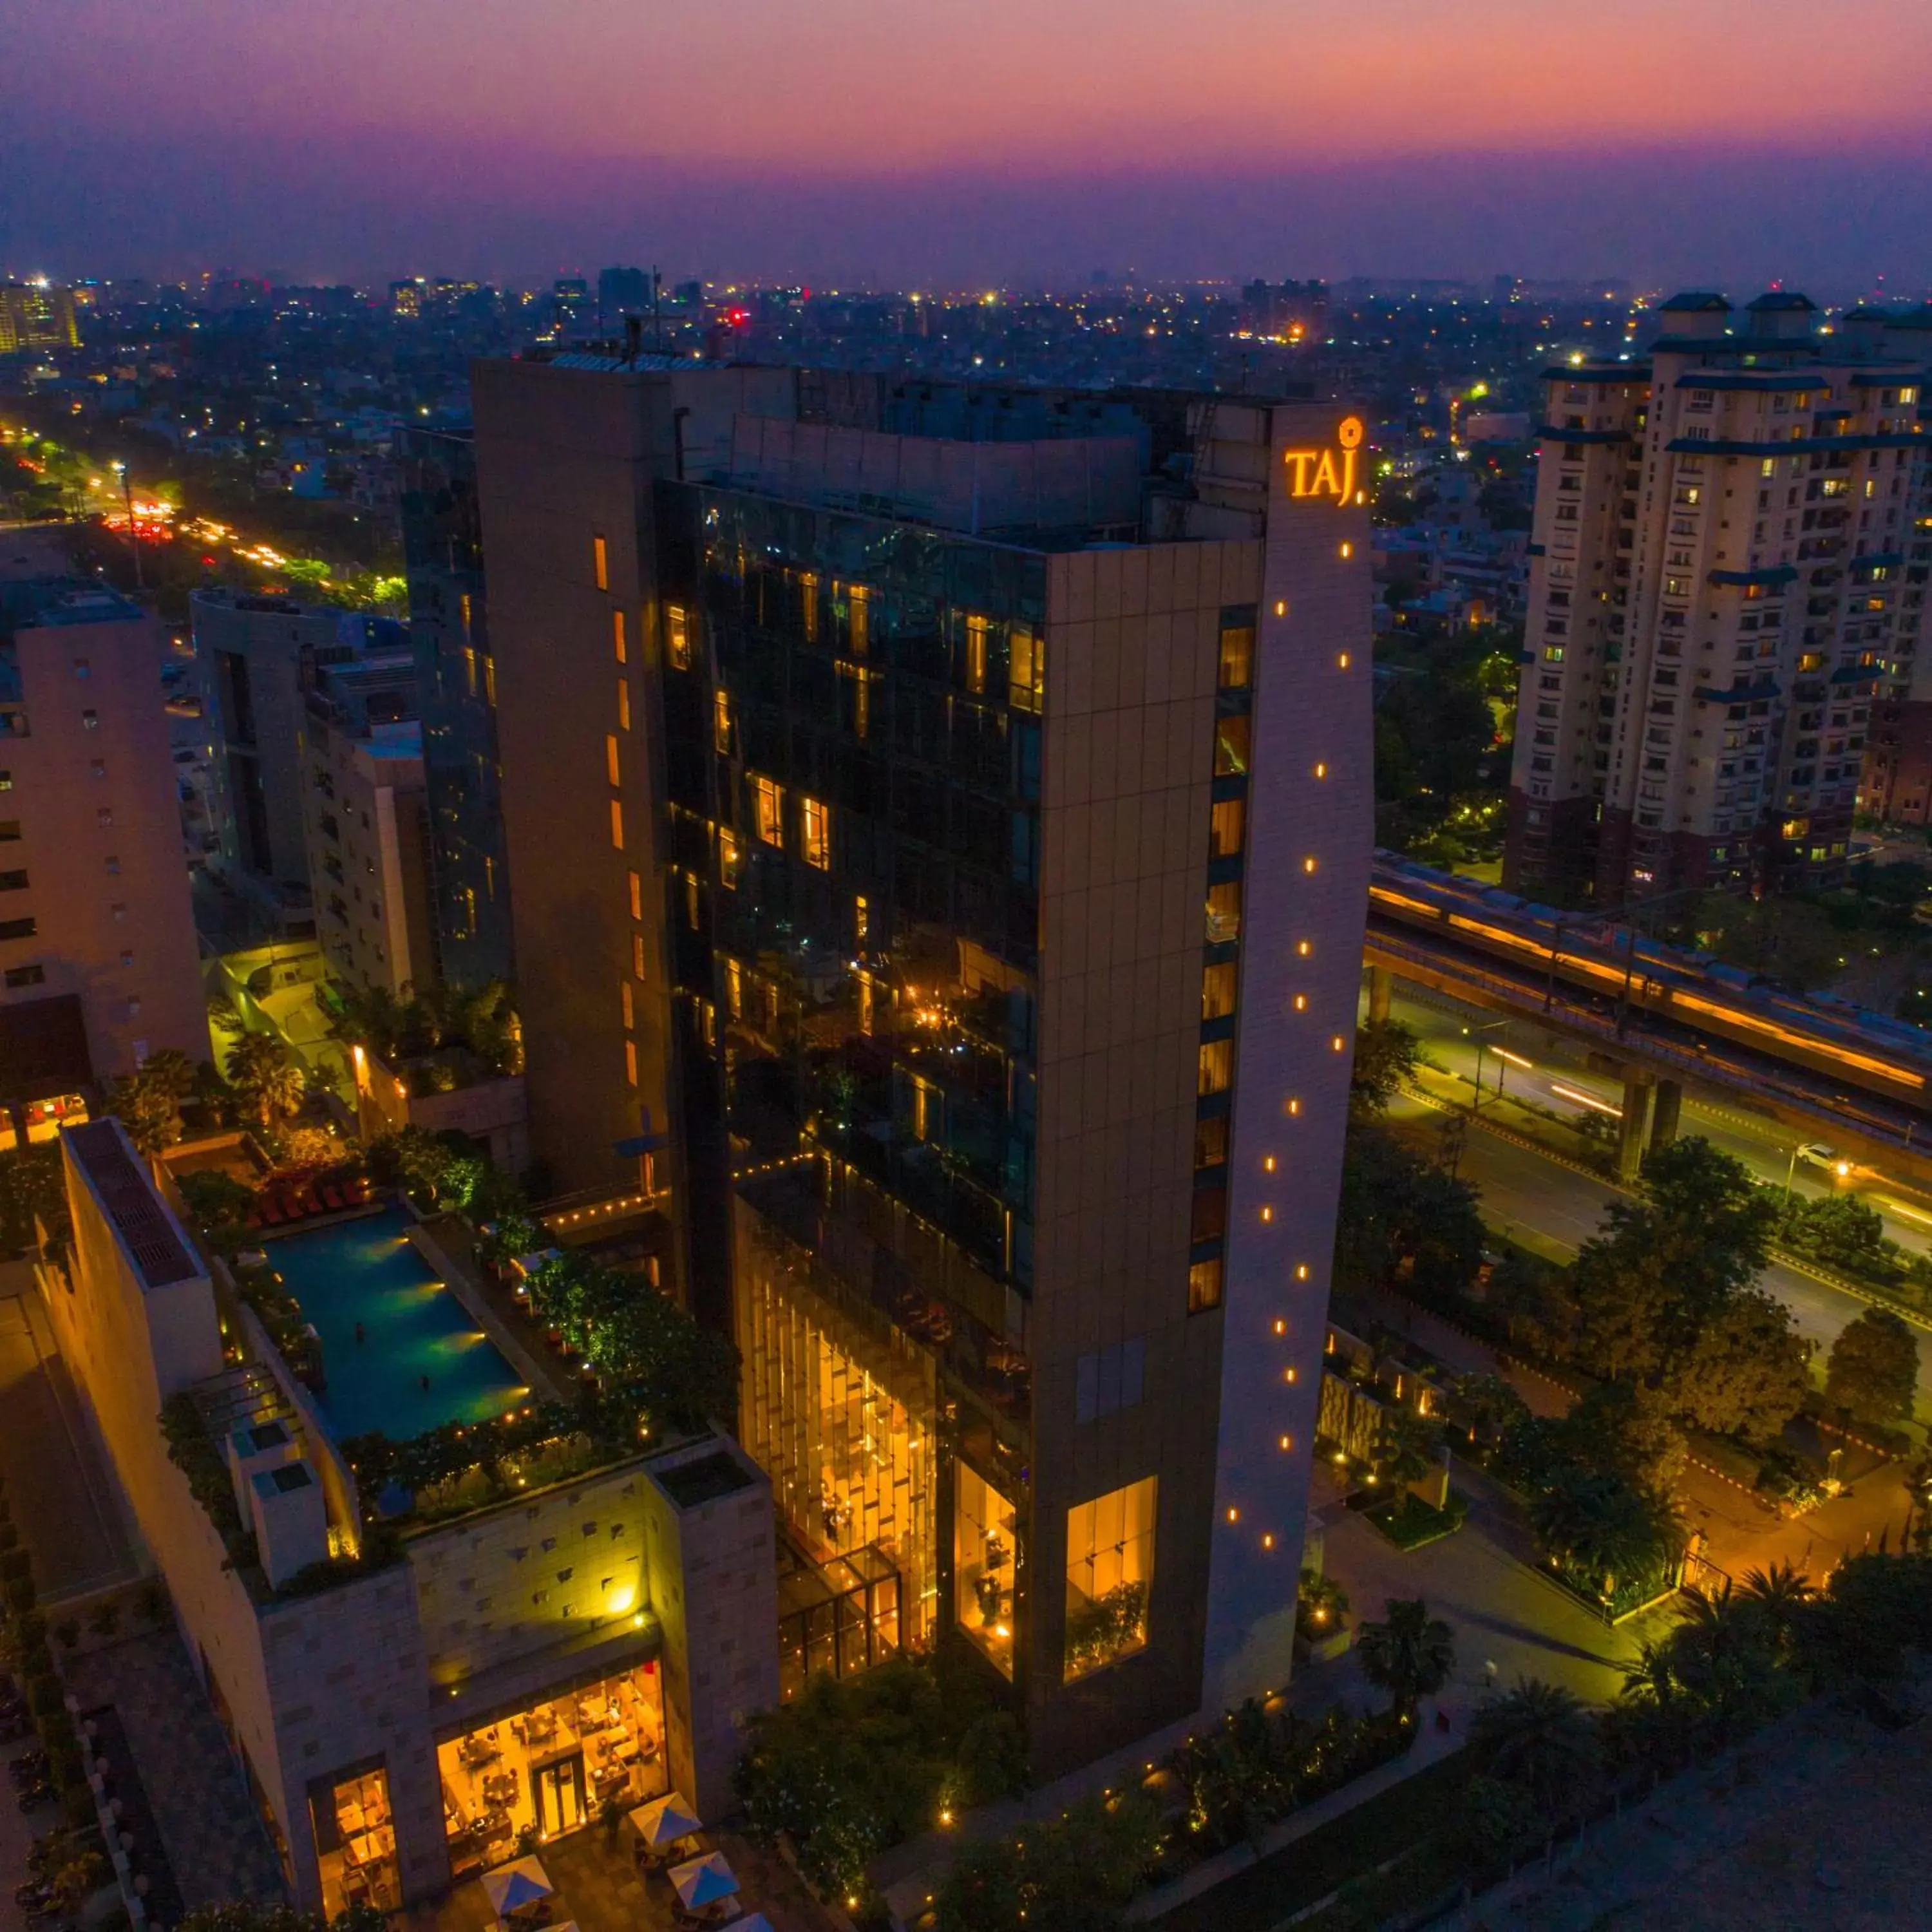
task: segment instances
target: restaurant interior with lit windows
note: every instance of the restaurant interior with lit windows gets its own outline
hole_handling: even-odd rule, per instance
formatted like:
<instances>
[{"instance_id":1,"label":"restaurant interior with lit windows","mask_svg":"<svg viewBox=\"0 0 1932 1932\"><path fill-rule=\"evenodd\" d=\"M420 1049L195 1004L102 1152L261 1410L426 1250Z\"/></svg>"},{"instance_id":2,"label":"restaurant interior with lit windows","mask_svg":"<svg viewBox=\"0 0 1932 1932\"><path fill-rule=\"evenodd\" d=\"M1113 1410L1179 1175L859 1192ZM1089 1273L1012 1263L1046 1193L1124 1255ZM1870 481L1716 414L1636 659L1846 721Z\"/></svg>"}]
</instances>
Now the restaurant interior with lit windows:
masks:
<instances>
[{"instance_id":1,"label":"restaurant interior with lit windows","mask_svg":"<svg viewBox=\"0 0 1932 1932\"><path fill-rule=\"evenodd\" d=\"M466 1731L439 1744L437 1754L452 1872L458 1877L513 1856L520 1834L530 1829L544 1842L586 1826L614 1799L628 1809L668 1791L662 1685L656 1664L648 1661L625 1673L596 1679Z\"/></svg>"}]
</instances>

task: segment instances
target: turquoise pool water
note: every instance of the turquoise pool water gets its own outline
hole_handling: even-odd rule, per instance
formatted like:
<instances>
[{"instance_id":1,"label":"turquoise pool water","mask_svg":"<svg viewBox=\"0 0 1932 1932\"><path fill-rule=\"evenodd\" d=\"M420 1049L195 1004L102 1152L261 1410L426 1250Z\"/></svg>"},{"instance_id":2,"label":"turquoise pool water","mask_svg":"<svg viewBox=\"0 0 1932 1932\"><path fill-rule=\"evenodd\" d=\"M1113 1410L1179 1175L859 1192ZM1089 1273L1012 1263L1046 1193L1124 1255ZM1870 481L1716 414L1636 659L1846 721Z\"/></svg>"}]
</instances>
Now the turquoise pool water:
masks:
<instances>
[{"instance_id":1,"label":"turquoise pool water","mask_svg":"<svg viewBox=\"0 0 1932 1932\"><path fill-rule=\"evenodd\" d=\"M477 1421L504 1412L526 1394L511 1366L404 1237L410 1219L400 1208L267 1241L265 1251L321 1337L327 1385L321 1404L338 1441L379 1429L394 1440L405 1440L449 1421Z\"/></svg>"}]
</instances>

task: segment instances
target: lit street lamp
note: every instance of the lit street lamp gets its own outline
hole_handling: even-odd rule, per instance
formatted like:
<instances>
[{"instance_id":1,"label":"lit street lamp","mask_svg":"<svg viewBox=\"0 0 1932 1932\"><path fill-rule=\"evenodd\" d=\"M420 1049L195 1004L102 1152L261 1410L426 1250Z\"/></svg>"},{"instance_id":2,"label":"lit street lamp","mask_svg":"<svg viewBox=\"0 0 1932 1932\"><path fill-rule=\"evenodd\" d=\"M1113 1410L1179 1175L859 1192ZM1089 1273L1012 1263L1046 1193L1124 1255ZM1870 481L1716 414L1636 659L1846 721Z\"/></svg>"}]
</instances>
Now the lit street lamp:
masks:
<instances>
[{"instance_id":1,"label":"lit street lamp","mask_svg":"<svg viewBox=\"0 0 1932 1932\"><path fill-rule=\"evenodd\" d=\"M133 556L137 592L145 590L143 568L136 530L131 488L131 477L126 464L117 459L110 465L122 482L128 523L128 535Z\"/></svg>"},{"instance_id":2,"label":"lit street lamp","mask_svg":"<svg viewBox=\"0 0 1932 1932\"><path fill-rule=\"evenodd\" d=\"M1508 1026L1510 1022L1505 1018L1473 1029L1477 1037L1477 1054L1474 1079L1475 1093L1472 1112L1479 1111L1483 1096L1482 1073L1484 1054L1490 1049L1486 1034ZM1466 1027L1462 1029L1465 1036L1470 1035L1472 1029ZM1501 1078L1499 1075L1498 1096L1502 1092Z\"/></svg>"}]
</instances>

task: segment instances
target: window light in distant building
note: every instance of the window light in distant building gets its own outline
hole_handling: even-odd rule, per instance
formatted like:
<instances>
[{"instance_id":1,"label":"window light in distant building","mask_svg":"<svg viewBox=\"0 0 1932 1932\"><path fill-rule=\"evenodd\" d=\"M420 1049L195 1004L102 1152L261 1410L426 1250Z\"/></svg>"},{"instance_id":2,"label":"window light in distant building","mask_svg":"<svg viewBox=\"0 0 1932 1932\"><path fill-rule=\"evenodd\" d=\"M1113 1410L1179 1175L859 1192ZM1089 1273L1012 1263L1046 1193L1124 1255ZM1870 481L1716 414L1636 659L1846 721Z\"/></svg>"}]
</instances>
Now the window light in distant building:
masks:
<instances>
[{"instance_id":1,"label":"window light in distant building","mask_svg":"<svg viewBox=\"0 0 1932 1932\"><path fill-rule=\"evenodd\" d=\"M596 587L602 592L609 589L608 544L605 538L601 535L593 536L593 568Z\"/></svg>"}]
</instances>

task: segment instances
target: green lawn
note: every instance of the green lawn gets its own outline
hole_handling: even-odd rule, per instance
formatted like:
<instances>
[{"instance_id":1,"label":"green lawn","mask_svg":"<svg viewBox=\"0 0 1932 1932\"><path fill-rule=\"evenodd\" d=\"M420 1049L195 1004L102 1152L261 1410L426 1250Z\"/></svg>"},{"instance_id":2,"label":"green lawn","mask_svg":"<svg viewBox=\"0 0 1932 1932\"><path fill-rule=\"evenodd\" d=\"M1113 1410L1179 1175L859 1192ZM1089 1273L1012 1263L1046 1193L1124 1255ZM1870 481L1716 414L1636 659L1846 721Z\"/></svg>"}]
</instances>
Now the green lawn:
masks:
<instances>
[{"instance_id":1,"label":"green lawn","mask_svg":"<svg viewBox=\"0 0 1932 1932\"><path fill-rule=\"evenodd\" d=\"M1282 1920L1418 1842L1447 1816L1466 1773L1459 1751L1392 1785L1264 1860L1163 1916L1156 1923L1166 1932L1268 1932Z\"/></svg>"},{"instance_id":2,"label":"green lawn","mask_svg":"<svg viewBox=\"0 0 1932 1932\"><path fill-rule=\"evenodd\" d=\"M1468 1502L1452 1492L1447 1510L1438 1510L1410 1491L1365 1511L1366 1520L1384 1535L1404 1551L1414 1550L1448 1535L1460 1528L1468 1514Z\"/></svg>"}]
</instances>

